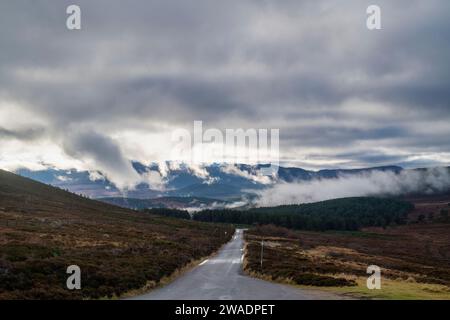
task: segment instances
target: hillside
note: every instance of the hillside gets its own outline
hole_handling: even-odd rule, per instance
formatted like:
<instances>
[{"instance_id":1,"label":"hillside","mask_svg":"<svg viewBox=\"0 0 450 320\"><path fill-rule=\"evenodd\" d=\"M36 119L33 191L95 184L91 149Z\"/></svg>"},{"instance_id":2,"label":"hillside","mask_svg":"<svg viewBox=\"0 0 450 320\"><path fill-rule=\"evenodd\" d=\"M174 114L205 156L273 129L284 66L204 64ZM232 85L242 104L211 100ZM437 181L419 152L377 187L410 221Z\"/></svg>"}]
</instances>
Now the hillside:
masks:
<instances>
[{"instance_id":1,"label":"hillside","mask_svg":"<svg viewBox=\"0 0 450 320\"><path fill-rule=\"evenodd\" d=\"M273 226L261 226L250 229L246 234L247 243L245 268L246 272L258 277L300 286L314 286L360 298L395 299L450 299L450 231L449 225L441 223L416 223L394 227L365 229L361 231L332 231L324 232L296 231ZM382 282L382 290L369 290L366 285L368 265L376 265L381 268ZM264 239L264 256L263 267L261 270L261 243Z\"/></svg>"},{"instance_id":2,"label":"hillside","mask_svg":"<svg viewBox=\"0 0 450 320\"><path fill-rule=\"evenodd\" d=\"M129 291L145 287L149 289L158 284L161 279L168 276L191 261L209 255L230 239L233 229L227 225L216 225L168 218L141 213L92 200L0 170L0 266L0 299L75 299L119 296ZM82 273L82 289L73 291L66 290L66 268L70 265L79 265Z\"/></svg>"}]
</instances>

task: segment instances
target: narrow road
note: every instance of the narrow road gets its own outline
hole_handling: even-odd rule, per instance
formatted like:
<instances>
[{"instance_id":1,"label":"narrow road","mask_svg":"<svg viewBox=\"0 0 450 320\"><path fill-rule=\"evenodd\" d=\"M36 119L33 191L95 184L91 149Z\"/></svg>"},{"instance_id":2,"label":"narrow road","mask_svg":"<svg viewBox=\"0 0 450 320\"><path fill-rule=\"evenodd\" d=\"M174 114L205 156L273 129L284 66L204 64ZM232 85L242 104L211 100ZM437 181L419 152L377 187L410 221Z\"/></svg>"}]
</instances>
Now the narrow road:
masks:
<instances>
[{"instance_id":1,"label":"narrow road","mask_svg":"<svg viewBox=\"0 0 450 320\"><path fill-rule=\"evenodd\" d=\"M332 294L300 289L285 285L273 283L250 277L245 275L242 270L243 250L243 230L238 229L230 242L225 245L213 258L204 261L198 266L192 270L181 276L169 284L143 295L137 296L131 299L144 300L225 300L231 299L236 300L300 300L323 299L342 299L342 297Z\"/></svg>"}]
</instances>

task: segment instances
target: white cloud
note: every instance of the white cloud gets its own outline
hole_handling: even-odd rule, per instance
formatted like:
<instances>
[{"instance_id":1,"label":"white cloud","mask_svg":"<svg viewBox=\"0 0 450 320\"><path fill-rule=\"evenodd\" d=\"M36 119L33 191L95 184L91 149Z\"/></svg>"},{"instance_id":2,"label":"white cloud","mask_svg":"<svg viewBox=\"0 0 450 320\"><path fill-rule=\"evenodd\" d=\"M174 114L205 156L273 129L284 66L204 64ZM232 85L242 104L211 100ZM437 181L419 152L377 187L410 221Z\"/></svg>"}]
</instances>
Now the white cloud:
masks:
<instances>
[{"instance_id":1,"label":"white cloud","mask_svg":"<svg viewBox=\"0 0 450 320\"><path fill-rule=\"evenodd\" d=\"M264 175L259 171L255 172L251 172L244 170L240 170L236 165L232 164L223 164L220 168L222 172L242 177L255 182L258 183L265 184L269 184L273 183L273 180L268 176Z\"/></svg>"},{"instance_id":2,"label":"white cloud","mask_svg":"<svg viewBox=\"0 0 450 320\"><path fill-rule=\"evenodd\" d=\"M292 183L279 183L270 188L258 192L260 198L255 202L259 206L269 206L289 204L296 204L314 202L338 198L364 196L397 195L408 194L418 192L432 193L450 190L450 172L445 168L435 168L422 171L409 170L405 170L398 174L387 171L375 171L368 173L353 175L344 175L334 179L318 179L310 181L304 181Z\"/></svg>"},{"instance_id":3,"label":"white cloud","mask_svg":"<svg viewBox=\"0 0 450 320\"><path fill-rule=\"evenodd\" d=\"M149 170L142 174L142 182L149 184L150 189L162 191L165 190L166 185L165 187L166 182L163 175L156 171L150 170Z\"/></svg>"}]
</instances>

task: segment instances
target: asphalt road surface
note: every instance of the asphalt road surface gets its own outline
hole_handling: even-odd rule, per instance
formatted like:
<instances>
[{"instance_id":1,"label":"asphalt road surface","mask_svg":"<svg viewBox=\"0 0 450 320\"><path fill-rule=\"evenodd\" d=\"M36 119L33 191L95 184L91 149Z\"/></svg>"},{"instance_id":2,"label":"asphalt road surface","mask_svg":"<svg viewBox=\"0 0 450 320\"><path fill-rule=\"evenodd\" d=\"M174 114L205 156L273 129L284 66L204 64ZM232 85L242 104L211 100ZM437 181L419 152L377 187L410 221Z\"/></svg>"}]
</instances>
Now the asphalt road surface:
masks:
<instances>
[{"instance_id":1,"label":"asphalt road surface","mask_svg":"<svg viewBox=\"0 0 450 320\"><path fill-rule=\"evenodd\" d=\"M244 300L301 300L324 299L342 299L342 297L336 295L308 290L304 290L289 286L265 281L247 276L242 272L243 248L243 230L238 229L230 242L225 245L214 257L204 261L192 270L186 273L167 285L142 295L131 298L139 300Z\"/></svg>"}]
</instances>

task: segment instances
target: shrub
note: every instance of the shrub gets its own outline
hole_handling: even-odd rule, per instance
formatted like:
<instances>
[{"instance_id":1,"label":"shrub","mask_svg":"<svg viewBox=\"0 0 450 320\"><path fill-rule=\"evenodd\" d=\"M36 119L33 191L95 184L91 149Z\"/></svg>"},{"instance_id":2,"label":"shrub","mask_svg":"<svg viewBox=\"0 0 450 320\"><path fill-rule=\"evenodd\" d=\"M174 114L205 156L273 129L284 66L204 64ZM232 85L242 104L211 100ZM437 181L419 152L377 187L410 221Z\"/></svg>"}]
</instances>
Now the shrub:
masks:
<instances>
[{"instance_id":1,"label":"shrub","mask_svg":"<svg viewBox=\"0 0 450 320\"><path fill-rule=\"evenodd\" d=\"M301 273L303 274L298 274L293 277L293 279L297 284L315 286L319 286L323 287L328 286L335 286L339 287L348 286L355 286L357 282L343 278L335 278L330 276L326 276L307 273Z\"/></svg>"},{"instance_id":2,"label":"shrub","mask_svg":"<svg viewBox=\"0 0 450 320\"><path fill-rule=\"evenodd\" d=\"M184 210L175 209L157 208L153 208L151 209L145 209L143 212L157 215L170 217L188 220L192 219L188 211Z\"/></svg>"},{"instance_id":3,"label":"shrub","mask_svg":"<svg viewBox=\"0 0 450 320\"><path fill-rule=\"evenodd\" d=\"M283 227L279 227L272 224L268 224L270 225L259 225L256 227L252 229L252 233L258 235L262 235L272 237L283 237L290 238L295 237L295 236L292 231L288 229Z\"/></svg>"}]
</instances>

